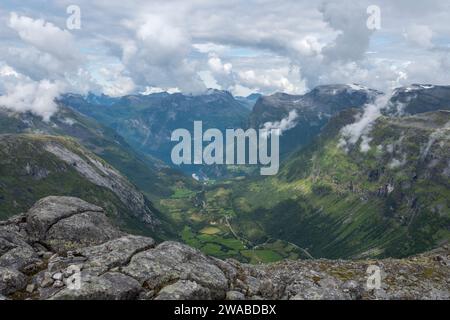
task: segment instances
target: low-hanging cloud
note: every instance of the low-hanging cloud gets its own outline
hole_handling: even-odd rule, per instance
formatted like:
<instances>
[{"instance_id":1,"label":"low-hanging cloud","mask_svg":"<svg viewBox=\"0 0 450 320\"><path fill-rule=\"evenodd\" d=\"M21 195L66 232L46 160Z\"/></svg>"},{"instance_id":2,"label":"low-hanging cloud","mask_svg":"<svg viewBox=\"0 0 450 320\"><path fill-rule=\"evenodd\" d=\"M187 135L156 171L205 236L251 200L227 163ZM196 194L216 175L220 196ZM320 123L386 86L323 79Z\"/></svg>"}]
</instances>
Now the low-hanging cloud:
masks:
<instances>
[{"instance_id":1,"label":"low-hanging cloud","mask_svg":"<svg viewBox=\"0 0 450 320\"><path fill-rule=\"evenodd\" d=\"M21 45L0 50L0 63L3 58L2 71L0 75L0 106L18 112L29 112L41 117L46 121L59 109L55 99L67 90L77 92L84 92L97 88L91 81L91 75L81 67L84 61L73 36L70 32L42 19L37 19L11 12L7 21L7 26L21 41Z\"/></svg>"},{"instance_id":2,"label":"low-hanging cloud","mask_svg":"<svg viewBox=\"0 0 450 320\"><path fill-rule=\"evenodd\" d=\"M0 106L17 112L30 112L41 117L47 122L53 114L57 111L58 107L55 100L60 94L64 92L65 87L63 83L55 81L43 80L35 81L18 73L8 66L5 66L1 69L6 72L0 72L0 80L3 84L0 88Z\"/></svg>"},{"instance_id":3,"label":"low-hanging cloud","mask_svg":"<svg viewBox=\"0 0 450 320\"><path fill-rule=\"evenodd\" d=\"M298 114L296 110L291 110L288 115L288 116L284 118L279 121L271 122L266 122L262 127L262 129L267 130L268 133L271 130L279 129L281 135L285 132L293 128L297 125Z\"/></svg>"},{"instance_id":4,"label":"low-hanging cloud","mask_svg":"<svg viewBox=\"0 0 450 320\"><path fill-rule=\"evenodd\" d=\"M339 142L339 146L343 148L347 153L351 146L356 144L361 139L360 147L360 151L364 153L370 150L370 144L371 140L370 135L373 125L378 118L382 115L381 110L387 106L387 103L391 95L382 95L377 98L374 103L367 104L364 108L363 112L355 122L346 126L341 129L341 138Z\"/></svg>"}]
</instances>

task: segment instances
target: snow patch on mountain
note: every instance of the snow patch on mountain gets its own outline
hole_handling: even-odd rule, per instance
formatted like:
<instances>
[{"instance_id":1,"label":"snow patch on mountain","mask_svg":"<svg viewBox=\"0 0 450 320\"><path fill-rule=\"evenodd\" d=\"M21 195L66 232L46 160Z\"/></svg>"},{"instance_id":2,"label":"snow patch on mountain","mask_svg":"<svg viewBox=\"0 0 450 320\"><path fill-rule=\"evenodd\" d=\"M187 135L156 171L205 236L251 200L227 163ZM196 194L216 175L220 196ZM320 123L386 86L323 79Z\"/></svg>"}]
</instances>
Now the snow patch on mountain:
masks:
<instances>
[{"instance_id":1,"label":"snow patch on mountain","mask_svg":"<svg viewBox=\"0 0 450 320\"><path fill-rule=\"evenodd\" d=\"M365 90L363 91L370 90L367 87L357 84L347 84L348 87L353 90L358 91Z\"/></svg>"}]
</instances>

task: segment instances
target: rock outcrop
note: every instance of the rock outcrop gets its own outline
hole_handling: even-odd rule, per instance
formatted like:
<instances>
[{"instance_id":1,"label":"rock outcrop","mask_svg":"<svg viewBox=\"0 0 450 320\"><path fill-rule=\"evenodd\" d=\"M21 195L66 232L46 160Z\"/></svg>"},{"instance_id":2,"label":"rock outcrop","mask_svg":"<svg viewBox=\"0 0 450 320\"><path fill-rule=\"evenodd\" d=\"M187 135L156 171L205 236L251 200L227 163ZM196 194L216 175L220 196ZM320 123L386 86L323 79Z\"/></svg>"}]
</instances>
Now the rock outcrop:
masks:
<instances>
[{"instance_id":1,"label":"rock outcrop","mask_svg":"<svg viewBox=\"0 0 450 320\"><path fill-rule=\"evenodd\" d=\"M402 260L389 259L376 261L345 261L317 260L285 261L268 265L246 265L233 260L224 261L204 255L199 251L180 243L170 241L157 244L152 238L125 234L110 224L102 209L77 198L63 197L48 197L39 201L26 213L0 223L0 299L212 299L421 299L450 299L450 249L445 246L432 252ZM366 286L372 280L367 272L370 265L373 270L380 273L379 287Z\"/></svg>"},{"instance_id":2,"label":"rock outcrop","mask_svg":"<svg viewBox=\"0 0 450 320\"><path fill-rule=\"evenodd\" d=\"M110 190L125 204L135 212L141 221L150 225L157 224L151 210L147 205L144 195L135 187L118 171L100 159L87 152L83 153L84 150L80 149L80 155L70 150L60 143L55 142L45 143L44 149L48 152L53 154L60 159L68 164L72 165L78 173L89 181L98 186L106 188Z\"/></svg>"},{"instance_id":3,"label":"rock outcrop","mask_svg":"<svg viewBox=\"0 0 450 320\"><path fill-rule=\"evenodd\" d=\"M124 174L125 170L119 165L117 169L79 143L78 140L65 136L34 134L17 134L0 134L0 157L2 161L2 190L0 206L0 211L13 210L6 217L26 209L41 197L52 195L75 195L81 197L89 195L89 200L108 209L109 214L115 214L116 221L137 220L148 229L155 231L160 230L161 223L158 218L159 214L150 201ZM132 159L132 155L120 150L117 145L117 151L124 157ZM138 171L137 165L129 163L129 168L134 168ZM0 107L0 121L9 121L4 119ZM113 156L105 152L104 157L109 159ZM116 150L116 145L107 148ZM99 152L98 148L91 148ZM154 178L146 176L149 180Z\"/></svg>"}]
</instances>

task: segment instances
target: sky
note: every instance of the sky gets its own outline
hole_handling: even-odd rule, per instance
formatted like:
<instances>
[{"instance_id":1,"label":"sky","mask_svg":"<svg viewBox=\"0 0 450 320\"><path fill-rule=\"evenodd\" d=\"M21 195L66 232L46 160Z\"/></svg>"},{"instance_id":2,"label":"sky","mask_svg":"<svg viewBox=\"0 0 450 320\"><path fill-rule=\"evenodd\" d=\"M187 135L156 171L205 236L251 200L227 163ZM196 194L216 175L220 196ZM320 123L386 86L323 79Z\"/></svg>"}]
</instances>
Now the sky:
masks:
<instances>
[{"instance_id":1,"label":"sky","mask_svg":"<svg viewBox=\"0 0 450 320\"><path fill-rule=\"evenodd\" d=\"M336 83L355 83L383 91L414 83L450 84L450 1L444 0L417 1L411 0L346 1L252 0L241 1L160 0L106 0L90 1L86 0L20 1L3 0L0 4L0 105L14 105L17 110L37 109L44 118L54 112L53 98L64 92L101 93L113 96L164 91L198 94L209 88L228 90L235 95L247 95L253 92L268 94L279 92L302 94L318 85Z\"/></svg>"}]
</instances>

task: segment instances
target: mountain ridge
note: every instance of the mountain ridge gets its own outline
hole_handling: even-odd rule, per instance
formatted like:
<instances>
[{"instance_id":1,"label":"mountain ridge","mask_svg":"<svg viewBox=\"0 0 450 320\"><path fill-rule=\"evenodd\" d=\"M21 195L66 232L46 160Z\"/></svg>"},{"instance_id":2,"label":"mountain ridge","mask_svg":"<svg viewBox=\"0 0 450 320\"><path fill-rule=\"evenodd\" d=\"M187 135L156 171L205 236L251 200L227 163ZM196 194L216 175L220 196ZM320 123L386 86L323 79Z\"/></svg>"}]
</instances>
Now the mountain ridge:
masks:
<instances>
[{"instance_id":1,"label":"mountain ridge","mask_svg":"<svg viewBox=\"0 0 450 320\"><path fill-rule=\"evenodd\" d=\"M168 195L172 192L168 186L178 180L187 180L180 173L166 165L160 160L138 153L118 134L112 129L98 123L95 119L89 118L65 106L60 104L57 112L47 122L29 113L17 113L4 108L0 108L0 133L19 133L30 133L69 136L76 139L87 148L118 169L123 173L152 199Z\"/></svg>"},{"instance_id":2,"label":"mountain ridge","mask_svg":"<svg viewBox=\"0 0 450 320\"><path fill-rule=\"evenodd\" d=\"M379 105L380 111L361 132L356 132L355 141L342 135L343 128L357 129L372 104L360 105L368 99L372 102L381 93L354 85L332 85L319 87L302 96L278 94L271 98L286 100L289 104L280 106L290 111L293 107L311 112L310 117L300 114L300 124L306 124L309 133L303 147L285 156L279 176L265 179L253 176L193 184L181 178L170 185L166 194L155 199L155 204L180 239L206 253L222 258L233 257L245 262L262 262L313 257L339 258L376 257L402 257L431 249L448 238L447 198L448 180L446 158L446 121L448 114L445 110L411 115L384 113L388 108ZM233 98L229 93L210 90L209 95L200 98L210 101ZM423 90L430 96L434 88L427 86L414 89L410 102L418 98ZM309 121L319 117L321 110L325 115L312 131ZM153 98L164 99L168 96L180 97L181 94L155 94ZM431 101L426 108L438 111L442 105ZM139 112L155 107L137 104L133 107ZM433 197L426 197L427 190L433 189ZM192 96L182 98L191 101L199 98ZM353 101L355 108L348 108L348 104ZM195 103L181 107L194 108ZM344 147L341 142L344 138L348 140ZM125 110L129 107L122 105L118 108ZM331 104L337 96L337 105ZM244 108L236 103L238 110Z\"/></svg>"},{"instance_id":3,"label":"mountain ridge","mask_svg":"<svg viewBox=\"0 0 450 320\"><path fill-rule=\"evenodd\" d=\"M21 212L41 197L53 194L78 196L106 208L109 215L114 218L116 222L126 228L133 229L137 232L163 236L166 232L161 224L161 214L143 194L118 171L103 160L84 148L72 138L59 136L51 136L32 134L0 134L1 158L1 165L0 187L1 193L0 205L2 217L7 213L11 214Z\"/></svg>"}]
</instances>

